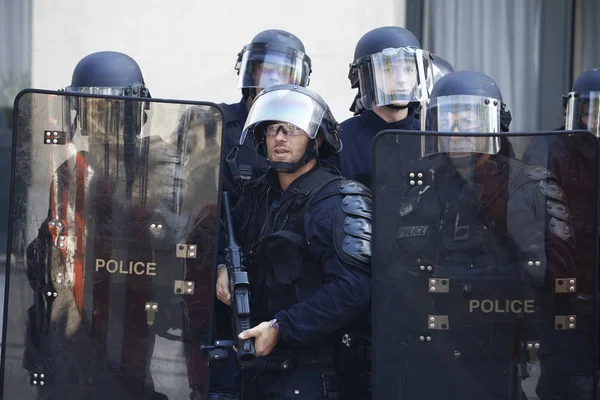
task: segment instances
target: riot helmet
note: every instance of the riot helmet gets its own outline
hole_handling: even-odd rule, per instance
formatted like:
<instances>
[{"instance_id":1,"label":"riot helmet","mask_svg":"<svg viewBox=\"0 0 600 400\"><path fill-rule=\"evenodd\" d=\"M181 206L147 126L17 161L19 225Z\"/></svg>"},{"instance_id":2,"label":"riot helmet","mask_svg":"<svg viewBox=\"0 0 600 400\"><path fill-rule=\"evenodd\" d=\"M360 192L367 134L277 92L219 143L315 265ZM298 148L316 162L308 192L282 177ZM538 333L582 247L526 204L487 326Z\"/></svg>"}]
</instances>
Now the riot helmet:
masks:
<instances>
[{"instance_id":1,"label":"riot helmet","mask_svg":"<svg viewBox=\"0 0 600 400\"><path fill-rule=\"evenodd\" d=\"M265 30L256 35L249 44L245 45L239 53L235 68L239 76L238 87L244 89L266 88L273 85L284 84L289 84L303 86L308 86L311 69L311 59L306 55L304 46L301 40L291 33L281 30Z\"/></svg>"},{"instance_id":2,"label":"riot helmet","mask_svg":"<svg viewBox=\"0 0 600 400\"><path fill-rule=\"evenodd\" d=\"M482 133L499 133L505 130L501 126L501 114L506 112L501 92L496 83L488 76L478 72L464 71L450 73L442 77L434 86L424 116L428 124L427 130L438 132ZM497 154L500 149L500 136L487 137L465 136L457 137L445 136L443 137L424 137L424 155L436 153L468 153Z\"/></svg>"},{"instance_id":3,"label":"riot helmet","mask_svg":"<svg viewBox=\"0 0 600 400\"><path fill-rule=\"evenodd\" d=\"M112 51L103 51L90 54L80 60L73 71L71 84L63 90L70 92L100 96L150 97L149 91L145 85L141 69L135 60L126 54ZM130 102L124 103L119 101L94 97L74 96L69 99L72 103L70 107L76 114L74 129L80 128L82 135L87 136L91 133L97 133L106 134L107 132L118 133L119 127L116 121L120 121L128 126L129 133L138 132L146 115L142 108L147 109L149 105L138 102ZM130 134L128 140L133 141L135 137Z\"/></svg>"},{"instance_id":4,"label":"riot helmet","mask_svg":"<svg viewBox=\"0 0 600 400\"><path fill-rule=\"evenodd\" d=\"M600 137L600 69L591 69L583 72L576 80L570 92L564 96L564 100L566 109L566 115L565 128L569 130L586 129Z\"/></svg>"},{"instance_id":5,"label":"riot helmet","mask_svg":"<svg viewBox=\"0 0 600 400\"><path fill-rule=\"evenodd\" d=\"M338 134L339 126L328 106L322 98L316 93L303 87L287 84L273 86L261 91L254 101L242 132L240 143L241 145L249 134L257 146L259 154L267 156L265 139L266 135L277 135L280 129L287 135L306 134L310 139L302 159L296 164L267 161L271 167L284 172L293 172L314 158L326 158L341 151L342 147L342 142ZM318 148L314 145L320 136L323 140Z\"/></svg>"},{"instance_id":6,"label":"riot helmet","mask_svg":"<svg viewBox=\"0 0 600 400\"><path fill-rule=\"evenodd\" d=\"M375 28L363 36L356 45L353 62L350 66L349 77L352 88L359 87L359 95L356 101L366 109L371 109L375 106L386 106L394 108L406 108L411 103L417 103L428 98L427 88L430 84L431 64L431 56L429 52L422 50L416 37L409 31L403 28L391 26Z\"/></svg>"}]
</instances>

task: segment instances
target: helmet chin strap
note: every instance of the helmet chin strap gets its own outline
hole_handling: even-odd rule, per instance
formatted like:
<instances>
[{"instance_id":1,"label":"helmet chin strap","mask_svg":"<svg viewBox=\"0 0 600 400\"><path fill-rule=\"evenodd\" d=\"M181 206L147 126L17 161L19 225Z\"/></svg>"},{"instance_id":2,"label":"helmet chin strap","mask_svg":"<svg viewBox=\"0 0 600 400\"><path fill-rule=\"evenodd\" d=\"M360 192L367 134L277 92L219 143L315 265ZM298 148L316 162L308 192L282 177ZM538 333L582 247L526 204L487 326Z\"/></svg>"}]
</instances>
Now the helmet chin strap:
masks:
<instances>
[{"instance_id":1,"label":"helmet chin strap","mask_svg":"<svg viewBox=\"0 0 600 400\"><path fill-rule=\"evenodd\" d=\"M308 144L307 148L302 158L299 162L295 163L283 162L272 162L267 157L267 163L269 167L281 173L294 173L301 167L306 164L313 159L317 158L318 154L318 150L315 150L315 139L311 139Z\"/></svg>"},{"instance_id":2,"label":"helmet chin strap","mask_svg":"<svg viewBox=\"0 0 600 400\"><path fill-rule=\"evenodd\" d=\"M410 102L405 105L400 105L390 104L383 106L385 107L396 110L402 110L406 109L410 107Z\"/></svg>"}]
</instances>

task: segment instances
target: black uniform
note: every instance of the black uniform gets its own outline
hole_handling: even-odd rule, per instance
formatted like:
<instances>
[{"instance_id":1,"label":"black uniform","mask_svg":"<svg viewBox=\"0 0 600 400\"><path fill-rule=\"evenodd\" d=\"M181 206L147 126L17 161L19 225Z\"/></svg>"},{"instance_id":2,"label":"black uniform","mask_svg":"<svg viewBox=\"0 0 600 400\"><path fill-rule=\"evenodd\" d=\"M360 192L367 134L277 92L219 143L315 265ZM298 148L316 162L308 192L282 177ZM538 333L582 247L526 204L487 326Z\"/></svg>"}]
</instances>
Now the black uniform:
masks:
<instances>
[{"instance_id":1,"label":"black uniform","mask_svg":"<svg viewBox=\"0 0 600 400\"><path fill-rule=\"evenodd\" d=\"M410 107L408 116L403 120L391 123L387 123L382 119L372 110L368 110L357 116L348 119L340 124L340 136L344 144L343 151L337 154L333 162L338 168L343 176L349 179L357 180L368 187L371 187L371 174L373 162L372 157L372 142L375 135L381 131L388 129L407 130L420 130L420 123L415 117L414 108ZM419 151L419 137L415 136L414 144L411 148L403 149L409 154L414 154Z\"/></svg>"},{"instance_id":2,"label":"black uniform","mask_svg":"<svg viewBox=\"0 0 600 400\"><path fill-rule=\"evenodd\" d=\"M280 188L276 172L272 170L245 189L244 194L234 211L234 224L240 244L249 261L247 266L251 287L251 305L253 325L276 318L280 326L280 340L270 356L258 358L250 369L244 371L243 390L244 399L321 398L340 398L340 387L334 365L334 345L338 344L341 330L368 309L370 298L370 250L371 202L369 190L355 182L345 180L322 167L318 166L296 179L283 193Z\"/></svg>"}]
</instances>

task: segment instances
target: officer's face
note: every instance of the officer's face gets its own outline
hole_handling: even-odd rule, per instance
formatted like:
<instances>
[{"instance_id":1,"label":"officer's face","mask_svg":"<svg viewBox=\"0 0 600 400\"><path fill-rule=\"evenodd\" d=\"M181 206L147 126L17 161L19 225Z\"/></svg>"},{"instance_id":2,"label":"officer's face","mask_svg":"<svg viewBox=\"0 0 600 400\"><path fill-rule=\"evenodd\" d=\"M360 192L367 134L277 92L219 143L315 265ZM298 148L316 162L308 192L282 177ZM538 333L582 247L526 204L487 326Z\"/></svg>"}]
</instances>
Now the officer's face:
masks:
<instances>
[{"instance_id":1,"label":"officer's face","mask_svg":"<svg viewBox=\"0 0 600 400\"><path fill-rule=\"evenodd\" d=\"M298 163L303 157L309 141L309 137L307 133L295 126L287 123L277 122L267 126L265 131L266 137L267 154L270 161L277 162Z\"/></svg>"},{"instance_id":2,"label":"officer's face","mask_svg":"<svg viewBox=\"0 0 600 400\"><path fill-rule=\"evenodd\" d=\"M255 84L261 86L257 89L257 93L261 90L270 86L283 83L287 83L289 75L289 67L282 65L266 61L262 63L257 63L254 65L253 72L254 80Z\"/></svg>"},{"instance_id":3,"label":"officer's face","mask_svg":"<svg viewBox=\"0 0 600 400\"><path fill-rule=\"evenodd\" d=\"M410 60L401 60L394 58L387 62L384 67L385 85L385 91L387 95L393 98L408 98L415 87L417 83L417 79L416 68L414 62ZM408 102L394 101L393 104L404 105Z\"/></svg>"}]
</instances>

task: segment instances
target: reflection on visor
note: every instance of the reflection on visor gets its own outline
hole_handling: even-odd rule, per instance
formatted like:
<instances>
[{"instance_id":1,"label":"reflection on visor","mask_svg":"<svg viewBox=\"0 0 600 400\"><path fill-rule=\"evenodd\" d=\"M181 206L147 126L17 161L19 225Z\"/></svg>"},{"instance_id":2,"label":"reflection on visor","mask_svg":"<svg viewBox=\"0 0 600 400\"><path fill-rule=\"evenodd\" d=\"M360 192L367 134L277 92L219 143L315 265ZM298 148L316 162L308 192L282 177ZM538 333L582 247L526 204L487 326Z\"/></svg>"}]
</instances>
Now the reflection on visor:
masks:
<instances>
[{"instance_id":1,"label":"reflection on visor","mask_svg":"<svg viewBox=\"0 0 600 400\"><path fill-rule=\"evenodd\" d=\"M324 107L308 95L294 90L281 89L262 92L254 101L250 110L239 143L243 143L248 132L254 129L255 126L262 122L268 122L275 121L279 123L285 123L293 125L305 132L312 140L316 137L325 112Z\"/></svg>"},{"instance_id":2,"label":"reflection on visor","mask_svg":"<svg viewBox=\"0 0 600 400\"><path fill-rule=\"evenodd\" d=\"M580 94L570 93L567 105L566 120L565 125L567 130L576 130L581 129L588 130L598 136L600 136L600 92L590 92Z\"/></svg>"},{"instance_id":3,"label":"reflection on visor","mask_svg":"<svg viewBox=\"0 0 600 400\"><path fill-rule=\"evenodd\" d=\"M432 98L427 107L427 118L431 123L430 129L434 131L447 132L461 132L484 133L489 132L494 133L500 131L500 101L479 96L467 95L456 95Z\"/></svg>"},{"instance_id":4,"label":"reflection on visor","mask_svg":"<svg viewBox=\"0 0 600 400\"><path fill-rule=\"evenodd\" d=\"M238 87L243 88L266 88L278 84L290 84L302 86L306 86L308 82L309 67L306 61L292 54L288 54L284 52L275 50L255 49L244 52L240 65Z\"/></svg>"},{"instance_id":5,"label":"reflection on visor","mask_svg":"<svg viewBox=\"0 0 600 400\"><path fill-rule=\"evenodd\" d=\"M428 96L427 88L428 84L428 75L431 71L428 54L423 50L405 47L406 48L388 48L379 53L371 55L359 61L357 65L363 104L369 109L375 106L394 105L405 105L409 102L415 102L425 100Z\"/></svg>"}]
</instances>

